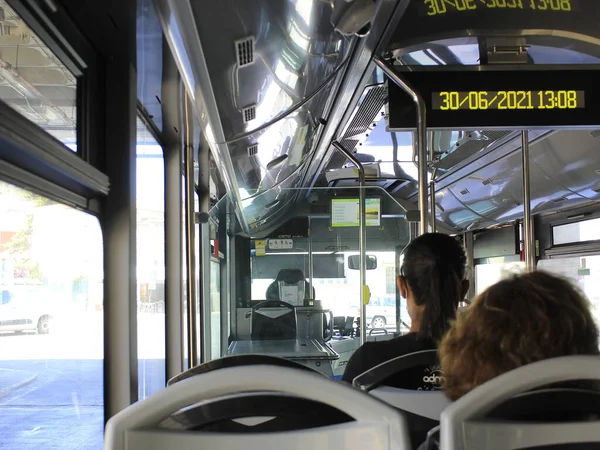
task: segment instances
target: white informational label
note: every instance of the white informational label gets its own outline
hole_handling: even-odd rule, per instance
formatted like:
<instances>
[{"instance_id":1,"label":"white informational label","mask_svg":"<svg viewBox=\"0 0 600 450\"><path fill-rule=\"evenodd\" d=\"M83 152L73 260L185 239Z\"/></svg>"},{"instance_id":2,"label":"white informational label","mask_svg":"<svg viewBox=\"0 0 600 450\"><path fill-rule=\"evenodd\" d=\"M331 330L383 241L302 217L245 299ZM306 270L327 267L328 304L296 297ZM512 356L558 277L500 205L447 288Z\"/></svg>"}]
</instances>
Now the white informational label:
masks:
<instances>
[{"instance_id":1,"label":"white informational label","mask_svg":"<svg viewBox=\"0 0 600 450\"><path fill-rule=\"evenodd\" d=\"M292 239L269 239L268 242L269 249L276 250L289 250L293 249L293 244L294 244Z\"/></svg>"},{"instance_id":2,"label":"white informational label","mask_svg":"<svg viewBox=\"0 0 600 450\"><path fill-rule=\"evenodd\" d=\"M299 305L301 294L300 290L298 286L292 285L280 285L280 294L281 300L295 306Z\"/></svg>"}]
</instances>

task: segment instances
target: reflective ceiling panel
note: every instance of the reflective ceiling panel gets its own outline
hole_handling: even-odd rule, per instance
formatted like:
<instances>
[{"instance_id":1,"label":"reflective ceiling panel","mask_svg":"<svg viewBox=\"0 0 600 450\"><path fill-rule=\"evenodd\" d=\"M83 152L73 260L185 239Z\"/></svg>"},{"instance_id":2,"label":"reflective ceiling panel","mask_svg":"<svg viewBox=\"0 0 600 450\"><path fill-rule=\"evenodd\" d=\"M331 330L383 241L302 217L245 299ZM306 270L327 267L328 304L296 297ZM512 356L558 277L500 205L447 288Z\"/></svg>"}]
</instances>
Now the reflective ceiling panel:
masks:
<instances>
[{"instance_id":1,"label":"reflective ceiling panel","mask_svg":"<svg viewBox=\"0 0 600 450\"><path fill-rule=\"evenodd\" d=\"M316 0L263 0L251 2L244 0L205 0L196 2L181 0L158 0L158 5L167 39L176 57L180 71L193 98L195 108L217 163L221 167L227 187L242 206L242 200L276 187L293 186L301 176L308 156L314 147L336 79L342 76L355 39L338 33L331 24L332 4ZM239 211L239 216L247 231L265 218L267 213L254 205L250 211Z\"/></svg>"}]
</instances>

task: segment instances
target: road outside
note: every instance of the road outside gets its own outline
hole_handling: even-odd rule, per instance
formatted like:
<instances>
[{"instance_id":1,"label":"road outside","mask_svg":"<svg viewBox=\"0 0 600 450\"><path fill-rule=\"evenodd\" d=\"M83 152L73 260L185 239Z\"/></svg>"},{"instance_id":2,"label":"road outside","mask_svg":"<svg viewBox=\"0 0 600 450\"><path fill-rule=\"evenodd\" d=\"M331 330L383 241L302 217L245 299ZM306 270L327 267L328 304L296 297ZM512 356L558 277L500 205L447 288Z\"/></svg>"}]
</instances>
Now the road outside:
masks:
<instances>
[{"instance_id":1,"label":"road outside","mask_svg":"<svg viewBox=\"0 0 600 450\"><path fill-rule=\"evenodd\" d=\"M38 448L69 450L102 450L103 422L103 337L101 313L85 313L63 318L54 322L52 332L48 335L0 333L0 438L0 449L32 450ZM139 315L138 322L139 391L142 398L164 387L164 314Z\"/></svg>"}]
</instances>

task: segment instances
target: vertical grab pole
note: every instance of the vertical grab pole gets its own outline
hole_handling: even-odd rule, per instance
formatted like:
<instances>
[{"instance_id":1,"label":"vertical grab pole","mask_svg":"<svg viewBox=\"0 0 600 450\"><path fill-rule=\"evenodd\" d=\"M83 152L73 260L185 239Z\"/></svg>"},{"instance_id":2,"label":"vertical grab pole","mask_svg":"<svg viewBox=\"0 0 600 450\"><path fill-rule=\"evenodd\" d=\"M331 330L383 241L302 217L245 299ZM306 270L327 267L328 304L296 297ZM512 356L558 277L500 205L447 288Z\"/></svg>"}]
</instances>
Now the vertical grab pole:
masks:
<instances>
[{"instance_id":1,"label":"vertical grab pole","mask_svg":"<svg viewBox=\"0 0 600 450\"><path fill-rule=\"evenodd\" d=\"M360 333L360 344L363 345L366 341L366 307L365 298L367 293L366 290L366 227L365 182L365 176L364 167L356 157L338 142L332 142L333 147L343 153L353 165L357 168L359 177L359 224L360 274L360 292L361 310Z\"/></svg>"},{"instance_id":2,"label":"vertical grab pole","mask_svg":"<svg viewBox=\"0 0 600 450\"><path fill-rule=\"evenodd\" d=\"M535 270L535 262L534 249L533 234L530 203L530 172L529 149L529 137L528 130L522 130L522 158L523 180L524 215L523 221L524 237L524 248L525 254L526 270L530 272Z\"/></svg>"},{"instance_id":3,"label":"vertical grab pole","mask_svg":"<svg viewBox=\"0 0 600 450\"><path fill-rule=\"evenodd\" d=\"M185 128L184 139L184 150L185 186L186 193L185 198L185 204L186 212L185 217L186 239L187 280L188 324L188 363L190 368L198 365L197 302L196 282L195 278L196 274L195 247L195 207L194 196L195 190L193 148L191 130L192 124L188 109L189 98L184 90L184 124Z\"/></svg>"},{"instance_id":4,"label":"vertical grab pole","mask_svg":"<svg viewBox=\"0 0 600 450\"><path fill-rule=\"evenodd\" d=\"M435 200L435 180L437 173L437 168L434 168L429 185L429 193L430 197L429 199L430 209L431 231L432 233L436 233L437 229L436 223ZM433 163L435 154L434 143L434 132L430 131L428 134L429 163Z\"/></svg>"},{"instance_id":5,"label":"vertical grab pole","mask_svg":"<svg viewBox=\"0 0 600 450\"><path fill-rule=\"evenodd\" d=\"M435 197L436 193L435 188L435 181L432 180L429 184L430 201L430 205L431 213L430 211L431 219L431 231L432 233L436 233L436 226Z\"/></svg>"},{"instance_id":6,"label":"vertical grab pole","mask_svg":"<svg viewBox=\"0 0 600 450\"><path fill-rule=\"evenodd\" d=\"M417 122L416 145L418 157L418 173L420 225L420 234L425 234L427 231L428 200L427 187L427 138L426 115L426 105L421 95L405 81L396 74L393 69L384 59L379 56L375 56L373 60L376 65L396 84L408 94L409 94L415 103L417 114Z\"/></svg>"},{"instance_id":7,"label":"vertical grab pole","mask_svg":"<svg viewBox=\"0 0 600 450\"><path fill-rule=\"evenodd\" d=\"M312 245L312 234L311 229L312 223L310 215L308 218L309 231L308 229L308 242L309 264L309 292L308 297L314 301L317 300L313 296L313 284L314 270L313 265L314 263Z\"/></svg>"}]
</instances>

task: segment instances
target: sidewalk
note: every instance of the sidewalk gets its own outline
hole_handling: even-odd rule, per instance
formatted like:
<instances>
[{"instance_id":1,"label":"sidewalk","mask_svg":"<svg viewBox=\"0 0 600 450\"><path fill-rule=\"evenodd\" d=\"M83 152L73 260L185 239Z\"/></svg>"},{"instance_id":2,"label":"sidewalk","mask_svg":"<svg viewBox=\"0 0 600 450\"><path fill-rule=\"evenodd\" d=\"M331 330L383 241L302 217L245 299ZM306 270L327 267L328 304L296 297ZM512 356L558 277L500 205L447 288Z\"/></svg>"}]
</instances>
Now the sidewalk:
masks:
<instances>
[{"instance_id":1,"label":"sidewalk","mask_svg":"<svg viewBox=\"0 0 600 450\"><path fill-rule=\"evenodd\" d=\"M0 368L0 398L7 396L14 391L23 387L31 383L37 379L37 375L31 372L20 370L6 369Z\"/></svg>"}]
</instances>

